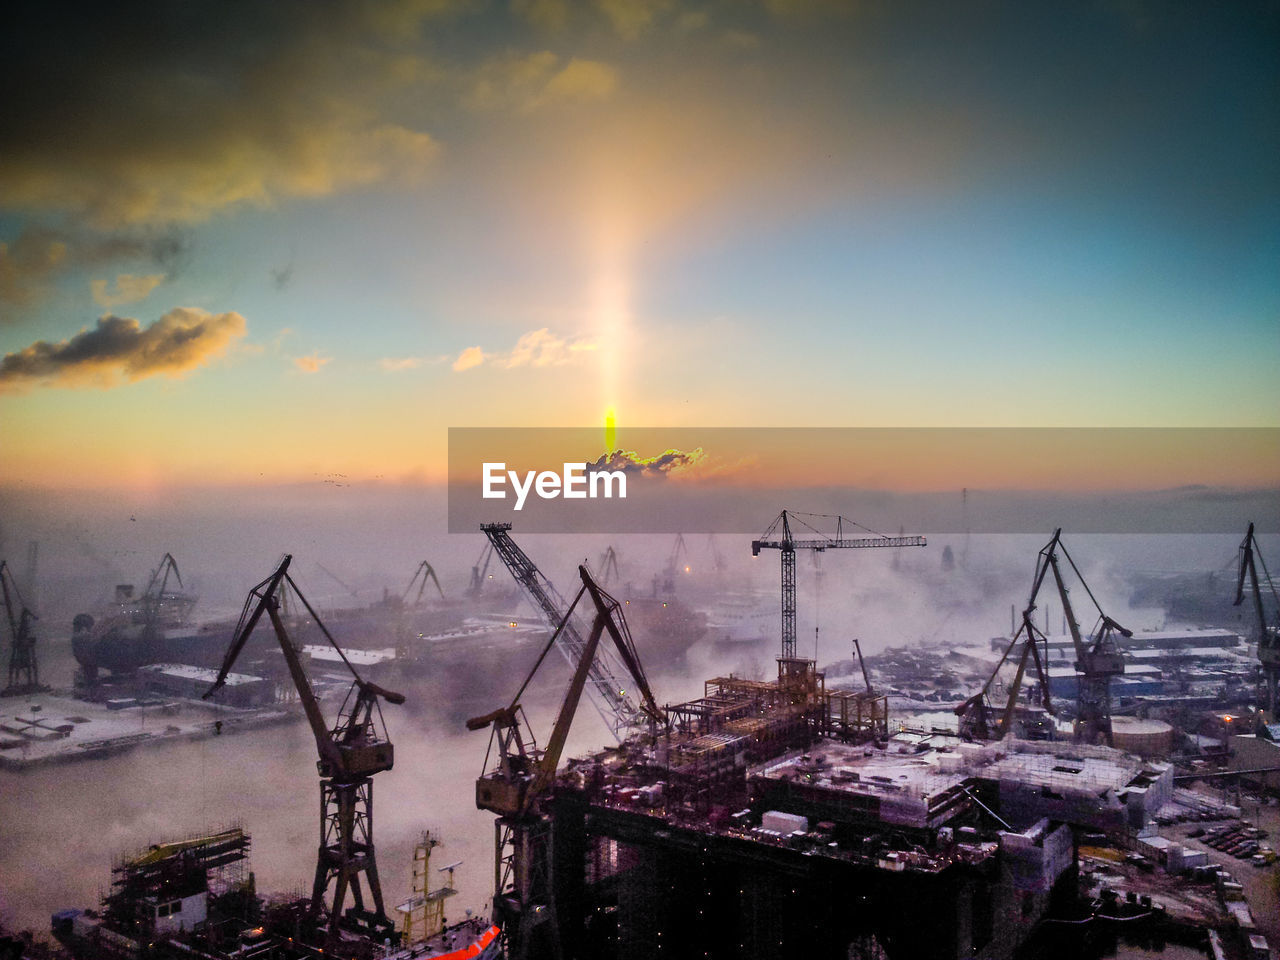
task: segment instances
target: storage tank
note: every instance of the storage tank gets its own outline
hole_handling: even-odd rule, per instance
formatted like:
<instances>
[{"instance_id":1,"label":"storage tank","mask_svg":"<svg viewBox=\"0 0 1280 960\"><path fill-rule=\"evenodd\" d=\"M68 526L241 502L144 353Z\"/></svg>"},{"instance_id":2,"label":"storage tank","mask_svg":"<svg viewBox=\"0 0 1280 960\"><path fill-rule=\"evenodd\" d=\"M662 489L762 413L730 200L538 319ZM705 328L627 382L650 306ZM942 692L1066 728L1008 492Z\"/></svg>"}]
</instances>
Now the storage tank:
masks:
<instances>
[{"instance_id":1,"label":"storage tank","mask_svg":"<svg viewBox=\"0 0 1280 960\"><path fill-rule=\"evenodd\" d=\"M1167 722L1156 720L1147 720L1128 717L1112 717L1112 731L1115 748L1143 757L1167 757L1172 751L1174 736L1173 727Z\"/></svg>"}]
</instances>

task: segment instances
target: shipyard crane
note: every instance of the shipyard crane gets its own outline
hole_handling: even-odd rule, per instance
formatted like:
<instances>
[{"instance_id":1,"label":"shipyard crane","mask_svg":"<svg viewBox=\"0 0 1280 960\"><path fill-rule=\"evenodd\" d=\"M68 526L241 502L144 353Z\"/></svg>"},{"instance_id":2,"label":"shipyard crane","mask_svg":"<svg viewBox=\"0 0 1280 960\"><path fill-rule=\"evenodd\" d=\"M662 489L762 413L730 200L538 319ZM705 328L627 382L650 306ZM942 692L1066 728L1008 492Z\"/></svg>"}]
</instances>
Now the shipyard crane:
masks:
<instances>
[{"instance_id":1,"label":"shipyard crane","mask_svg":"<svg viewBox=\"0 0 1280 960\"><path fill-rule=\"evenodd\" d=\"M415 608L420 605L425 591L429 581L434 583L441 599L445 599L443 590L433 567L427 560L423 560L417 568L403 595L402 600L406 601L415 584L419 585L413 604Z\"/></svg>"},{"instance_id":2,"label":"shipyard crane","mask_svg":"<svg viewBox=\"0 0 1280 960\"><path fill-rule=\"evenodd\" d=\"M493 544L487 541L480 555L471 570L471 580L466 594L473 599L478 598L481 594L488 575L487 571L494 552Z\"/></svg>"},{"instance_id":3,"label":"shipyard crane","mask_svg":"<svg viewBox=\"0 0 1280 960\"><path fill-rule=\"evenodd\" d=\"M10 637L10 655L6 693L30 693L43 689L39 682L38 662L35 651L36 638L32 625L38 618L28 607L23 599L11 570L6 561L0 561L0 597L3 601Z\"/></svg>"},{"instance_id":4,"label":"shipyard crane","mask_svg":"<svg viewBox=\"0 0 1280 960\"><path fill-rule=\"evenodd\" d=\"M183 622L197 601L193 595L168 589L171 576L181 590L185 589L175 558L167 551L152 574L140 600L143 622L152 627L158 624L176 625Z\"/></svg>"},{"instance_id":5,"label":"shipyard crane","mask_svg":"<svg viewBox=\"0 0 1280 960\"><path fill-rule=\"evenodd\" d=\"M599 581L602 586L609 584L611 574L615 578L620 576L618 567L617 556L614 548L611 544L602 555L598 564L599 570Z\"/></svg>"},{"instance_id":6,"label":"shipyard crane","mask_svg":"<svg viewBox=\"0 0 1280 960\"><path fill-rule=\"evenodd\" d=\"M1074 735L1077 742L1113 744L1110 708L1110 685L1112 678L1124 674L1124 659L1116 636L1131 637L1133 633L1105 614L1061 540L1061 528L1057 528L1050 542L1040 551L1030 602L1023 620L1034 610L1036 597L1047 574L1051 571L1057 587L1076 658L1074 665L1077 676L1077 713L1074 726ZM1066 558L1077 579L1097 611L1098 618L1087 642L1081 633L1058 559L1059 551Z\"/></svg>"},{"instance_id":7,"label":"shipyard crane","mask_svg":"<svg viewBox=\"0 0 1280 960\"><path fill-rule=\"evenodd\" d=\"M1269 587L1277 604L1277 616L1280 617L1280 599L1255 539L1254 524L1250 523L1240 549L1239 571L1234 605L1240 606L1244 599L1245 581L1248 577L1255 611L1257 638L1257 653L1262 672L1259 706L1266 714L1259 719L1264 723L1275 723L1280 705L1280 624L1268 625L1265 614L1257 565L1261 563Z\"/></svg>"},{"instance_id":8,"label":"shipyard crane","mask_svg":"<svg viewBox=\"0 0 1280 960\"><path fill-rule=\"evenodd\" d=\"M330 943L336 940L341 923L373 936L391 936L395 926L386 913L377 868L373 838L372 775L393 768L393 746L387 735L379 701L402 705L405 697L361 678L288 573L291 557L287 554L274 572L250 591L217 678L204 697L208 698L226 683L230 670L264 612L269 617L316 742L321 792L320 844L308 918L313 925L324 917ZM355 679L330 730L297 652L280 615L279 592L287 583ZM362 873L370 891L371 909L367 908L360 879ZM355 906L342 911L349 890ZM331 904L326 908L325 895L332 887Z\"/></svg>"},{"instance_id":9,"label":"shipyard crane","mask_svg":"<svg viewBox=\"0 0 1280 960\"><path fill-rule=\"evenodd\" d=\"M653 698L618 601L605 592L592 578L585 566L578 566L582 587L566 610L530 672L508 705L467 721L469 731L492 727L484 774L477 780L476 807L498 814L495 854L494 920L504 929L509 958L524 960L534 954L561 955L551 874L550 819L545 806L572 722L598 657L604 652L599 643L606 631L640 694L639 712L648 721L651 738L668 720ZM545 749L539 748L519 701L553 645L573 626L573 613L585 594L596 611Z\"/></svg>"},{"instance_id":10,"label":"shipyard crane","mask_svg":"<svg viewBox=\"0 0 1280 960\"><path fill-rule=\"evenodd\" d=\"M1034 624L1032 616L1035 607L1034 594L1022 615L1022 624L1014 634L981 690L956 708L954 712L960 719L960 731L963 736L981 740L1002 739L1010 732L1015 717L1018 700L1029 659L1033 661L1037 677L1041 703L1046 713L1052 717L1053 712L1046 667L1040 656L1037 644L1046 637ZM1022 645L1014 677L1008 688L1006 703L993 735L991 724L990 692L995 683L1001 669L1009 659L1021 640Z\"/></svg>"},{"instance_id":11,"label":"shipyard crane","mask_svg":"<svg viewBox=\"0 0 1280 960\"><path fill-rule=\"evenodd\" d=\"M683 535L678 533L664 570L665 579L662 587L666 593L671 594L675 592L677 579L680 573L690 574L689 553ZM682 559L684 564L681 570Z\"/></svg>"},{"instance_id":12,"label":"shipyard crane","mask_svg":"<svg viewBox=\"0 0 1280 960\"><path fill-rule=\"evenodd\" d=\"M543 616L548 627L556 631L557 646L572 668L576 669L583 660L587 643L573 618L566 620L567 605L550 580L546 578L510 536L511 523L482 524L481 528L515 580ZM593 704L617 740L623 739L624 732L642 720L642 712L628 694L619 659L607 648L588 660L588 690Z\"/></svg>"},{"instance_id":13,"label":"shipyard crane","mask_svg":"<svg viewBox=\"0 0 1280 960\"><path fill-rule=\"evenodd\" d=\"M752 557L758 556L762 549L776 549L780 551L781 590L782 660L796 660L796 579L795 550L802 549L821 551L832 549L916 546L927 546L927 540L921 536L905 536L889 537L877 534L873 537L845 538L845 524L858 527L871 533L876 532L841 516L804 514L783 510L765 531L761 538L752 542ZM822 533L801 517L836 520L835 537ZM817 536L807 539L795 539L792 534L793 521L811 530Z\"/></svg>"}]
</instances>

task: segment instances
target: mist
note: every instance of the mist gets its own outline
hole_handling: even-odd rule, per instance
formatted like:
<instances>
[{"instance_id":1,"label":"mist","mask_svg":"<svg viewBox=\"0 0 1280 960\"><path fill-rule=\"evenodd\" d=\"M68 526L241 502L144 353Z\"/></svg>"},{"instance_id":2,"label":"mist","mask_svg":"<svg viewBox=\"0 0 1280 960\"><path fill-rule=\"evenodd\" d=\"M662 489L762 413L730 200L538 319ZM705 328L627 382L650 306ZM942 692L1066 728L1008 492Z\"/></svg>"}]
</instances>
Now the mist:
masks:
<instances>
[{"instance_id":1,"label":"mist","mask_svg":"<svg viewBox=\"0 0 1280 960\"><path fill-rule=\"evenodd\" d=\"M481 533L445 535L445 504L439 491L416 487L352 488L327 480L305 488L119 495L6 495L0 515L0 554L23 579L29 543L38 544L35 582L21 585L38 614L41 679L59 691L72 687L71 618L104 602L118 583L143 586L165 551L176 556L186 589L200 596L194 619L206 622L235 616L249 588L269 574L285 551L294 554L293 577L320 610L365 605L404 590L420 560L431 562L448 596L462 592L486 543ZM0 921L18 929L46 930L50 913L68 907L96 907L114 862L149 845L238 823L252 835L251 865L263 893L309 893L319 836L315 743L302 721L266 729L149 747L108 757L0 773ZM904 644L932 648L1008 635L1011 609L1025 606L1038 552L1053 534L1054 518L1046 517L1043 535L932 535L926 548L805 552L797 556L799 652L823 665L849 657L854 636L869 655ZM522 677L462 670L405 684L406 706L382 709L397 753L395 767L375 780L375 831L380 872L389 911L409 894L412 845L425 828L444 840L433 866L462 861L446 916L486 910L492 892L493 818L474 806L474 779L483 771L488 733L464 731L463 718L508 703ZM673 574L677 596L696 609L729 592L752 595L776 614L779 570L776 550L751 557L750 536L689 535L679 553L672 535L523 535L517 526L512 535L566 597L573 595L578 563L599 571L604 551L614 546L620 571L606 588L618 598L650 594L655 577ZM1130 607L1131 579L1136 573L1217 572L1231 569L1248 516L1234 535L1062 535L1102 608L1131 630L1173 626L1160 609ZM699 642L680 660L645 663L658 702L676 702L701 695L704 678L725 673L771 675L778 633L775 618L771 642L746 655ZM538 737L549 733L569 673L563 658L551 656L523 701ZM578 712L565 755L580 754L608 743L611 735L586 703ZM1044 599L1037 614L1056 633L1062 616L1055 597ZM1094 619L1084 593L1076 591L1077 617L1087 629ZM511 581L496 557L488 570L504 589ZM1263 555L1277 557L1277 536L1262 536Z\"/></svg>"}]
</instances>

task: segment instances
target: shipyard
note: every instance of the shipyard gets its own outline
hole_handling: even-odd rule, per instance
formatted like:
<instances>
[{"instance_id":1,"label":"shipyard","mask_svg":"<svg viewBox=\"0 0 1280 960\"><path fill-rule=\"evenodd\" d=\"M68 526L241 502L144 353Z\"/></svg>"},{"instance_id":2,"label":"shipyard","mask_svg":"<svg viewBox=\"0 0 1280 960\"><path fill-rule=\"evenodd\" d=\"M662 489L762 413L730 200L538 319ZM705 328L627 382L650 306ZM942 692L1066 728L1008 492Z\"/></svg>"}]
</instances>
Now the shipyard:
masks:
<instances>
[{"instance_id":1,"label":"shipyard","mask_svg":"<svg viewBox=\"0 0 1280 960\"><path fill-rule=\"evenodd\" d=\"M0 505L0 960L1280 960L1280 541L1280 2L824 0L139 0L124 4L18 0L0 34Z\"/></svg>"},{"instance_id":2,"label":"shipyard","mask_svg":"<svg viewBox=\"0 0 1280 960\"><path fill-rule=\"evenodd\" d=\"M774 636L727 646L705 632L727 569L722 544L658 546L651 595L688 611L656 628L635 585L622 582L626 545L579 565L574 592L561 594L504 523L484 524L484 547L454 599L425 560L403 593L321 614L293 576L289 556L249 592L239 621L158 631L159 616L193 618L197 597L162 586L166 569L180 588L176 561L165 555L139 600L118 587L114 619L141 629L72 644L77 682L67 691L38 682L40 643L17 581L5 566L13 669L3 717L5 767L15 776L56 763L130 763L137 752L224 749L288 728L294 744L309 725L321 772L320 854L309 896L299 875L278 891L264 887L251 855L257 830L235 809L133 848L111 849L100 903L48 905L49 929L10 935L17 956L252 956L765 957L799 953L835 957L1027 958L1052 947L1071 957L1117 942L1181 944L1195 956L1260 957L1276 926L1273 830L1280 826L1280 750L1270 708L1276 688L1270 582L1252 528L1238 547L1237 595L1263 615L1253 632L1214 626L1132 631L1100 607L1059 530L1033 559L1032 591L1004 637L959 636L945 644L877 645L873 654L853 635L827 644L849 656L822 662L802 654L801 624L822 630L814 568L796 562L807 553L878 547L904 580L922 570L908 559L927 537L870 535L851 520L784 512L743 552L777 559L781 599L763 600ZM509 667L480 694L420 719L458 754L445 806L474 801L468 837L441 834L398 793L374 818L373 775L394 784L391 729L435 671L483 665L494 642ZM170 662L175 646L143 642L144 637L217 636L222 654L191 643L192 663ZM392 801L398 863L374 854L375 823L385 824ZM664 681L692 691L696 665L729 667L702 679L690 700L658 700ZM421 662L410 650L448 635L453 658ZM289 790L306 790L305 764L294 764ZM251 776L235 792L275 793ZM469 860L430 867L463 846Z\"/></svg>"}]
</instances>

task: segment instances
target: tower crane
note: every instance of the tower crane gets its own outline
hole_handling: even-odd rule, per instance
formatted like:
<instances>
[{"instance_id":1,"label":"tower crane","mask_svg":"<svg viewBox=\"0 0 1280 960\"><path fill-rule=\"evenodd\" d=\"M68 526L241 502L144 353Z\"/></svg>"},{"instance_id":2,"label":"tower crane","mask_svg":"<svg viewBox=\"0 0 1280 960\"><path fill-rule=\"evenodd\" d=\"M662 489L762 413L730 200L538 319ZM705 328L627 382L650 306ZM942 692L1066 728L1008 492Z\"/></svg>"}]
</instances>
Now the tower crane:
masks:
<instances>
[{"instance_id":1,"label":"tower crane","mask_svg":"<svg viewBox=\"0 0 1280 960\"><path fill-rule=\"evenodd\" d=\"M6 693L29 693L43 689L39 682L38 664L35 651L36 638L32 625L38 618L28 607L22 597L7 561L0 561L0 596L3 600L10 637L10 655Z\"/></svg>"},{"instance_id":2,"label":"tower crane","mask_svg":"<svg viewBox=\"0 0 1280 960\"><path fill-rule=\"evenodd\" d=\"M1105 614L1061 540L1061 528L1057 528L1050 542L1039 553L1035 578L1028 607L1024 615L1024 625L1035 607L1035 599L1048 572L1052 572L1060 597L1064 616L1076 656L1075 669L1077 676L1077 714L1074 727L1076 741L1092 744L1103 742L1109 746L1113 745L1110 705L1110 679L1124 674L1124 661L1116 636L1131 637L1133 633ZM1063 555L1097 611L1098 619L1087 643L1081 633L1058 560L1059 551Z\"/></svg>"},{"instance_id":3,"label":"tower crane","mask_svg":"<svg viewBox=\"0 0 1280 960\"><path fill-rule=\"evenodd\" d=\"M403 595L403 600L407 600L416 582L419 586L413 603L415 607L421 604L423 596L429 581L434 583L441 599L445 599L443 590L433 567L427 560L423 560L417 568Z\"/></svg>"},{"instance_id":4,"label":"tower crane","mask_svg":"<svg viewBox=\"0 0 1280 960\"><path fill-rule=\"evenodd\" d=\"M1268 585L1277 604L1277 616L1280 617L1280 598L1276 594L1275 587L1255 540L1254 524L1250 523L1240 549L1239 572L1234 606L1243 603L1246 576L1249 580L1256 619L1257 643L1257 655L1261 665L1262 673L1259 706L1265 712L1264 723L1275 723L1280 705L1280 625L1268 625L1265 615L1257 564L1261 563Z\"/></svg>"},{"instance_id":5,"label":"tower crane","mask_svg":"<svg viewBox=\"0 0 1280 960\"><path fill-rule=\"evenodd\" d=\"M889 537L878 534L874 537L846 538L844 528L848 524L875 533L862 525L841 516L806 514L783 510L758 540L753 541L751 545L753 558L763 549L776 549L780 551L781 593L782 660L796 659L796 579L795 550L800 549L822 551L829 549L916 546L927 546L927 540L921 536L905 536ZM835 519L836 531L835 537L822 533L801 517L816 519ZM793 521L811 530L817 536L807 539L795 539L792 534Z\"/></svg>"},{"instance_id":6,"label":"tower crane","mask_svg":"<svg viewBox=\"0 0 1280 960\"><path fill-rule=\"evenodd\" d=\"M330 943L336 940L340 923L374 936L391 936L395 926L386 913L377 868L373 838L372 775L393 768L393 746L387 735L379 701L402 705L405 697L361 678L288 573L291 557L287 554L274 572L250 591L217 678L204 697L208 698L226 683L228 674L264 612L271 622L316 742L321 792L320 843L308 919L314 925L324 917ZM287 583L296 599L301 602L355 679L330 730L298 654L280 615L279 592ZM360 879L362 873L368 886L372 909L367 908ZM349 890L355 905L344 913L343 908ZM332 888L331 904L326 908L325 895Z\"/></svg>"},{"instance_id":7,"label":"tower crane","mask_svg":"<svg viewBox=\"0 0 1280 960\"><path fill-rule=\"evenodd\" d=\"M584 660L586 642L576 622L566 614L567 606L555 587L540 571L510 536L511 523L483 523L481 527L498 555L537 609L542 613L548 628L555 630L556 644L572 668ZM598 712L616 738L622 740L625 731L642 720L641 712L627 692L627 685L622 681L623 669L617 657L607 648L589 660L588 691Z\"/></svg>"},{"instance_id":8,"label":"tower crane","mask_svg":"<svg viewBox=\"0 0 1280 960\"><path fill-rule=\"evenodd\" d=\"M476 807L498 814L495 854L494 921L502 926L510 958L523 960L536 953L561 954L551 875L550 820L545 806L574 715L601 650L600 639L606 631L640 694L640 712L649 723L651 736L656 736L658 725L667 723L665 713L657 706L638 658L619 603L595 583L585 566L578 566L582 587L566 610L531 671L508 705L466 722L470 731L492 727L485 771L477 781ZM539 749L519 700L559 636L573 627L574 610L587 594L595 611L591 627L576 660L574 672L545 748Z\"/></svg>"}]
</instances>

